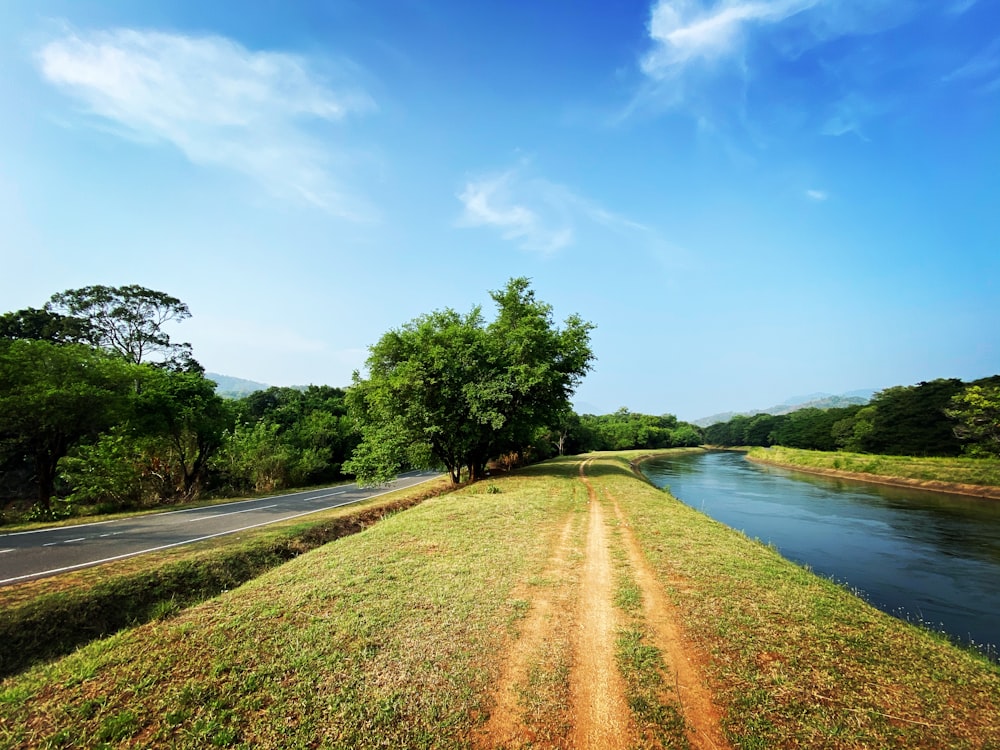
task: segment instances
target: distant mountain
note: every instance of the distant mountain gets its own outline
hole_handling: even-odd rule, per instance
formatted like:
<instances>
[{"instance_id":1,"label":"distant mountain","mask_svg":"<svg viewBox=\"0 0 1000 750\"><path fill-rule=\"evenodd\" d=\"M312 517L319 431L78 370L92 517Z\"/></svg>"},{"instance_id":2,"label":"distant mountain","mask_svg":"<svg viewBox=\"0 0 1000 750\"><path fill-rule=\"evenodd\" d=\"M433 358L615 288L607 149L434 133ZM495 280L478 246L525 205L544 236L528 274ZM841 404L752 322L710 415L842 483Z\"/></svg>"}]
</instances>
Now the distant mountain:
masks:
<instances>
[{"instance_id":1,"label":"distant mountain","mask_svg":"<svg viewBox=\"0 0 1000 750\"><path fill-rule=\"evenodd\" d=\"M245 379L213 373L207 372L205 377L217 383L216 393L223 398L238 399L257 391L265 390L270 387L269 385Z\"/></svg>"},{"instance_id":2,"label":"distant mountain","mask_svg":"<svg viewBox=\"0 0 1000 750\"><path fill-rule=\"evenodd\" d=\"M858 398L863 400L859 403L867 403L877 391L871 389L861 389L836 395L823 392L818 392L802 396L798 396L787 399L782 402L781 406L815 406L819 403L834 399L847 399ZM832 406L819 406L816 408L835 408ZM837 405L850 405L848 404L834 404Z\"/></svg>"},{"instance_id":3,"label":"distant mountain","mask_svg":"<svg viewBox=\"0 0 1000 750\"><path fill-rule=\"evenodd\" d=\"M876 391L868 389L863 389L839 395L833 395L822 393L816 393L805 396L790 398L781 404L763 409L757 409L741 412L728 412L720 413L694 421L693 423L701 427L707 427L713 424L730 421L736 415L751 416L762 413L774 415L782 415L806 408L828 409L867 404Z\"/></svg>"}]
</instances>

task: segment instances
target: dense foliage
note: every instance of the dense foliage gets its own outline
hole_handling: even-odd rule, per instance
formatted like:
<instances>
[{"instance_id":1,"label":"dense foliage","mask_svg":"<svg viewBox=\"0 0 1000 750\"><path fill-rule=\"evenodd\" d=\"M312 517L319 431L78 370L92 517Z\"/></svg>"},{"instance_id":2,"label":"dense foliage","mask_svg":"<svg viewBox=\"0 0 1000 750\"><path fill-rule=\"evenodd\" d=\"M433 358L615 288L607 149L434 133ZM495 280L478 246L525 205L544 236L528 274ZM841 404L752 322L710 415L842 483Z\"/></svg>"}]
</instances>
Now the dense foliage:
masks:
<instances>
[{"instance_id":1,"label":"dense foliage","mask_svg":"<svg viewBox=\"0 0 1000 750\"><path fill-rule=\"evenodd\" d=\"M304 389L274 387L252 393L234 403L235 423L212 463L218 483L232 492L259 492L334 481L342 478L342 465L349 458L359 440L352 421L348 418L344 389L311 385Z\"/></svg>"},{"instance_id":2,"label":"dense foliage","mask_svg":"<svg viewBox=\"0 0 1000 750\"><path fill-rule=\"evenodd\" d=\"M705 428L705 442L717 445L781 446L817 450L843 450L873 454L923 456L996 455L1000 452L1000 375L968 383L955 379L940 379L911 386L898 386L879 391L867 405L825 410L805 409L779 416L764 414L741 416Z\"/></svg>"},{"instance_id":3,"label":"dense foliage","mask_svg":"<svg viewBox=\"0 0 1000 750\"><path fill-rule=\"evenodd\" d=\"M187 305L168 295L136 286L116 288L96 286L55 294L44 309L29 308L0 316L0 496L7 500L32 497L36 505L32 515L41 518L65 515L84 505L106 510L191 499L207 488L223 492L257 491L336 480L358 439L346 415L344 390L311 386L303 390L274 388L233 403L220 398L185 344L174 344L160 326L189 317Z\"/></svg>"},{"instance_id":4,"label":"dense foliage","mask_svg":"<svg viewBox=\"0 0 1000 750\"><path fill-rule=\"evenodd\" d=\"M693 424L678 421L675 416L668 414L657 416L634 413L623 407L612 414L597 416L588 414L578 417L572 414L567 421L565 453L575 453L593 451L639 449L643 448L656 449L697 446L703 442L702 430Z\"/></svg>"},{"instance_id":5,"label":"dense foliage","mask_svg":"<svg viewBox=\"0 0 1000 750\"><path fill-rule=\"evenodd\" d=\"M443 465L457 484L464 475L473 480L483 477L488 462L510 453L520 454L532 443L539 429L555 424L569 411L569 398L594 359L588 342L592 325L573 315L561 330L553 324L551 306L537 300L526 278L516 278L491 295L497 307L497 318L487 325L478 307L464 315L448 309L424 315L385 335L369 349L367 380L356 374L348 399L350 412L361 429L362 440L349 463L349 470L365 481L386 481L408 464Z\"/></svg>"},{"instance_id":6,"label":"dense foliage","mask_svg":"<svg viewBox=\"0 0 1000 750\"><path fill-rule=\"evenodd\" d=\"M478 307L464 315L449 309L433 312L385 334L370 350L367 380L356 375L352 387L268 388L231 401L221 398L186 344L173 343L161 325L191 317L186 305L174 297L138 286L86 287L54 295L44 308L29 308L0 315L0 500L31 500L38 519L68 514L84 505L109 510L192 499L206 489L218 494L261 492L332 482L354 474L364 481L385 481L407 467L445 467L454 481L481 478L489 462L510 465L551 456L599 450L658 449L706 444L770 446L916 456L1000 456L1000 375L968 383L950 378L884 389L868 405L826 409L805 408L787 415L738 416L703 429L668 415L644 415L624 409L604 416L574 414L568 400L593 361L589 338L593 326L574 315L560 328L553 323L551 306L537 300L526 279L518 278L492 294L498 315L488 324Z\"/></svg>"}]
</instances>

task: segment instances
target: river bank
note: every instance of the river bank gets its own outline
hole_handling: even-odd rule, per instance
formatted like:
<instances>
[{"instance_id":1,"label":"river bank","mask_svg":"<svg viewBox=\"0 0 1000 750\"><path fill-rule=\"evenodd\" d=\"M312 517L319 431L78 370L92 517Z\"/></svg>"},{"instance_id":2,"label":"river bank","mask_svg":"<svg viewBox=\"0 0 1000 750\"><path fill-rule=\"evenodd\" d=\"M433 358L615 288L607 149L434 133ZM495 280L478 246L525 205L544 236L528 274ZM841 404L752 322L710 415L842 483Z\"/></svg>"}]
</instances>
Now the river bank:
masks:
<instances>
[{"instance_id":1,"label":"river bank","mask_svg":"<svg viewBox=\"0 0 1000 750\"><path fill-rule=\"evenodd\" d=\"M965 482L939 478L933 475L942 472L943 461L953 462L950 468L954 471L957 465L959 472L965 463L973 461L993 465L974 468L984 468L988 471L975 473L989 479L996 470L996 461L988 459L920 459L904 457L871 456L862 454L832 453L775 447L767 448L754 447L745 454L748 460L818 475L872 483L1000 500L1000 487L996 484ZM864 469L882 467L901 473L893 474Z\"/></svg>"}]
</instances>

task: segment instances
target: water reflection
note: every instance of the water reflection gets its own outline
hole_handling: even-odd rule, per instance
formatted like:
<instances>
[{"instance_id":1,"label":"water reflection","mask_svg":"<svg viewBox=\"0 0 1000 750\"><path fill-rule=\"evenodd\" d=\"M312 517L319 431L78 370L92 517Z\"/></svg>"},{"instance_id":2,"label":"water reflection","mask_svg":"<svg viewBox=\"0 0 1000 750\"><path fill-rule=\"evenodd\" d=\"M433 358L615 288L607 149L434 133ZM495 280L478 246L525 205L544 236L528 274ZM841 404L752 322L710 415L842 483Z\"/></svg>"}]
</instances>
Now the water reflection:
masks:
<instances>
[{"instance_id":1,"label":"water reflection","mask_svg":"<svg viewBox=\"0 0 1000 750\"><path fill-rule=\"evenodd\" d=\"M756 464L735 453L708 453L657 459L643 463L643 471L657 486L668 487L674 496L733 528L775 545L786 557L859 590L875 607L942 630L963 641L1000 645L1000 502L889 486L857 483Z\"/></svg>"}]
</instances>

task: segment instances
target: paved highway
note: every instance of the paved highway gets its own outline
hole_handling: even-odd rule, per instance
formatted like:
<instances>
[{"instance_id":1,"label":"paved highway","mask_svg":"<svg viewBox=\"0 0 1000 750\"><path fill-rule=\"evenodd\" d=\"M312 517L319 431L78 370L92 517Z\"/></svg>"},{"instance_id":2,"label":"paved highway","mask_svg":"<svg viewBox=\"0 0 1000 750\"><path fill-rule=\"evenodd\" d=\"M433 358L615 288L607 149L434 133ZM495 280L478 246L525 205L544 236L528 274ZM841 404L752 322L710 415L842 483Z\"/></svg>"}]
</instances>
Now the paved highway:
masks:
<instances>
[{"instance_id":1,"label":"paved highway","mask_svg":"<svg viewBox=\"0 0 1000 750\"><path fill-rule=\"evenodd\" d=\"M233 533L358 502L398 489L418 484L440 475L435 472L407 472L386 487L360 488L356 485L344 485L191 509L144 515L122 519L0 535L0 586L52 575Z\"/></svg>"}]
</instances>

